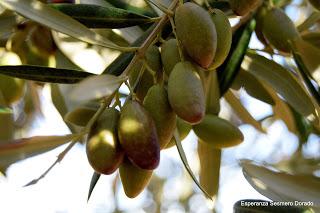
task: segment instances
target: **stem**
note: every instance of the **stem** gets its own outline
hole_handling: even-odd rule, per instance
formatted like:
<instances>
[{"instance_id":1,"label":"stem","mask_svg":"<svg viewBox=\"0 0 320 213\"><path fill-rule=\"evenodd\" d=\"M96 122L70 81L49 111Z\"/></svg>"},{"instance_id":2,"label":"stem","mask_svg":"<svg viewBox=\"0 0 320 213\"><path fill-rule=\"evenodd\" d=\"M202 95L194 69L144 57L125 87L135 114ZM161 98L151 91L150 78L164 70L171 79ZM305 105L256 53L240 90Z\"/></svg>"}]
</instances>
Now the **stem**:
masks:
<instances>
[{"instance_id":1,"label":"stem","mask_svg":"<svg viewBox=\"0 0 320 213\"><path fill-rule=\"evenodd\" d=\"M137 78L132 87L133 89L134 90L135 90L139 82L143 75L146 68L144 64L143 64L140 70Z\"/></svg>"},{"instance_id":2,"label":"stem","mask_svg":"<svg viewBox=\"0 0 320 213\"><path fill-rule=\"evenodd\" d=\"M127 81L125 81L125 85L126 85L130 92L129 97L131 95L132 97L134 93L133 89Z\"/></svg>"},{"instance_id":3,"label":"stem","mask_svg":"<svg viewBox=\"0 0 320 213\"><path fill-rule=\"evenodd\" d=\"M145 53L149 46L153 43L154 39L156 39L158 35L167 22L169 17L169 15L168 14L164 14L157 25L153 30L148 37L137 51L131 61L127 67L121 75L126 76L130 73L130 71L140 58L143 58ZM176 7L179 0L174 0L168 8L168 10L174 10L175 6Z\"/></svg>"},{"instance_id":4,"label":"stem","mask_svg":"<svg viewBox=\"0 0 320 213\"><path fill-rule=\"evenodd\" d=\"M179 54L181 62L182 61L184 61L184 57L181 45L178 39L177 34L175 28L176 28L174 22L173 18L171 17L169 17L170 22L174 36L176 37L178 49Z\"/></svg>"},{"instance_id":5,"label":"stem","mask_svg":"<svg viewBox=\"0 0 320 213\"><path fill-rule=\"evenodd\" d=\"M204 0L204 3L205 5L208 9L210 13L214 13L214 10L209 3L208 0Z\"/></svg>"},{"instance_id":6,"label":"stem","mask_svg":"<svg viewBox=\"0 0 320 213\"><path fill-rule=\"evenodd\" d=\"M170 10L168 10L165 6L158 2L154 2L153 0L145 0L148 2L154 5L159 9L166 14L170 15L171 16L175 14Z\"/></svg>"},{"instance_id":7,"label":"stem","mask_svg":"<svg viewBox=\"0 0 320 213\"><path fill-rule=\"evenodd\" d=\"M94 115L89 121L83 131L76 136L71 142L57 157L57 158L53 164L42 174L36 179L35 179L31 181L27 184L24 186L28 186L33 185L37 183L42 179L59 163L63 160L66 155L73 147L77 142L79 140L90 131L90 129L93 124L99 117L103 112L108 105L109 105L115 94L115 93L109 97L105 102L103 102L98 110Z\"/></svg>"},{"instance_id":8,"label":"stem","mask_svg":"<svg viewBox=\"0 0 320 213\"><path fill-rule=\"evenodd\" d=\"M153 76L154 76L157 72L150 67L146 60L143 60L143 63L147 71Z\"/></svg>"}]
</instances>

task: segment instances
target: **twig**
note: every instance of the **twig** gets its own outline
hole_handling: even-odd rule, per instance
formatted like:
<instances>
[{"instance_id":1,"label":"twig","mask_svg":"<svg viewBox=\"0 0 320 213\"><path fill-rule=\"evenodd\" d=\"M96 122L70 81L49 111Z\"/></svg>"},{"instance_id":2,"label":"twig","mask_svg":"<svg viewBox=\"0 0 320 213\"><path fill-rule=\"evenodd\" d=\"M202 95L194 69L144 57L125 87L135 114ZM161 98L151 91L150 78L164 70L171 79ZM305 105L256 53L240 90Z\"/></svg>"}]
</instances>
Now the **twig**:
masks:
<instances>
[{"instance_id":1,"label":"twig","mask_svg":"<svg viewBox=\"0 0 320 213\"><path fill-rule=\"evenodd\" d=\"M148 2L152 4L162 11L163 12L172 16L174 13L170 10L165 7L165 6L158 2L156 2L152 0L145 0Z\"/></svg>"},{"instance_id":2,"label":"twig","mask_svg":"<svg viewBox=\"0 0 320 213\"><path fill-rule=\"evenodd\" d=\"M183 54L182 47L179 40L177 39L178 53L179 51L180 60L183 61L184 61L184 56ZM173 33L175 37L178 38L176 31L176 29L173 18L171 17L169 17L169 18L171 25Z\"/></svg>"},{"instance_id":3,"label":"twig","mask_svg":"<svg viewBox=\"0 0 320 213\"><path fill-rule=\"evenodd\" d=\"M169 17L169 15L165 13L157 25L153 30L148 37L137 51L131 61L127 67L121 75L126 76L128 76L129 73L132 68L137 62L139 59L143 58L145 53L148 48L153 42L154 39L157 38L158 35L161 30L167 22ZM176 6L179 0L174 0L168 8L168 10L173 10Z\"/></svg>"},{"instance_id":4,"label":"twig","mask_svg":"<svg viewBox=\"0 0 320 213\"><path fill-rule=\"evenodd\" d=\"M80 134L80 135L73 139L71 143L67 146L65 150L62 150L64 151L60 153L54 163L42 174L36 179L35 179L31 181L27 184L23 187L25 187L36 184L37 183L47 175L56 165L57 164L62 161L65 156L77 142L83 135L84 134Z\"/></svg>"},{"instance_id":5,"label":"twig","mask_svg":"<svg viewBox=\"0 0 320 213\"><path fill-rule=\"evenodd\" d=\"M28 186L33 185L37 183L42 179L59 163L63 160L66 155L73 147L77 142L79 140L90 131L90 129L93 124L99 117L110 103L115 93L109 97L105 102L103 102L98 110L94 115L89 121L83 131L76 136L71 142L57 157L57 158L53 164L42 174L37 178L31 181L27 184L26 183L25 187Z\"/></svg>"}]
</instances>

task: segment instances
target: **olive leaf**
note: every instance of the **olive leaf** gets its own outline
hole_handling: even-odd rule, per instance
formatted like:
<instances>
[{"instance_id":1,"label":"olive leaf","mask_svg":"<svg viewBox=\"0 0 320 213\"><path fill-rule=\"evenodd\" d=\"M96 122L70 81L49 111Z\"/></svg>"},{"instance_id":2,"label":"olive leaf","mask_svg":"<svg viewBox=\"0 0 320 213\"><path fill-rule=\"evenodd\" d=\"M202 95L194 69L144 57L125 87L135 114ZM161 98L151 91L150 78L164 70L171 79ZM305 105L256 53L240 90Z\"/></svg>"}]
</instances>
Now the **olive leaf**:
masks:
<instances>
[{"instance_id":1,"label":"olive leaf","mask_svg":"<svg viewBox=\"0 0 320 213\"><path fill-rule=\"evenodd\" d=\"M305 116L308 116L315 113L315 108L312 100L305 90L292 73L287 70L277 63L262 56L257 54L248 52L242 64L242 68L248 71L254 75L259 79L265 81L269 84L293 107L300 113Z\"/></svg>"},{"instance_id":2,"label":"olive leaf","mask_svg":"<svg viewBox=\"0 0 320 213\"><path fill-rule=\"evenodd\" d=\"M312 26L317 23L320 19L320 12L316 11L315 11L310 15L309 15L307 19L297 27L298 31L301 32L307 30Z\"/></svg>"},{"instance_id":3,"label":"olive leaf","mask_svg":"<svg viewBox=\"0 0 320 213\"><path fill-rule=\"evenodd\" d=\"M84 79L89 76L94 75L91 73L89 73L75 70L63 69L54 68L38 66L28 65L20 65L18 66L0 66L0 74L18 78L23 79L43 82L56 83L71 84L76 83Z\"/></svg>"},{"instance_id":4,"label":"olive leaf","mask_svg":"<svg viewBox=\"0 0 320 213\"><path fill-rule=\"evenodd\" d=\"M307 42L302 39L297 39L293 41L292 41L294 48L294 52L295 52L300 55L304 63L309 70L310 72L316 80L320 82L320 64L319 60L320 54L320 49Z\"/></svg>"},{"instance_id":5,"label":"olive leaf","mask_svg":"<svg viewBox=\"0 0 320 213\"><path fill-rule=\"evenodd\" d=\"M190 167L186 156L183 148L181 142L178 130L176 129L174 133L174 138L176 145L177 148L181 159L185 167L185 168L193 180L194 182L204 194L208 199L212 200L212 198L201 185L196 178Z\"/></svg>"},{"instance_id":6,"label":"olive leaf","mask_svg":"<svg viewBox=\"0 0 320 213\"><path fill-rule=\"evenodd\" d=\"M264 84L265 88L267 89L269 93L272 97L275 102L275 104L273 107L273 111L274 117L275 119L279 119L283 121L287 127L289 131L295 134L299 133L298 132L294 117L294 116L287 103L279 97L273 88L272 88L268 85Z\"/></svg>"},{"instance_id":7,"label":"olive leaf","mask_svg":"<svg viewBox=\"0 0 320 213\"><path fill-rule=\"evenodd\" d=\"M83 127L86 126L90 119L93 117L97 110L92 108L86 107L78 107L72 111L67 113L64 117L64 120L68 123Z\"/></svg>"},{"instance_id":8,"label":"olive leaf","mask_svg":"<svg viewBox=\"0 0 320 213\"><path fill-rule=\"evenodd\" d=\"M232 84L237 75L244 57L249 45L250 40L252 33L255 29L256 23L254 19L250 21L245 25L237 30L233 36L233 39L231 49L227 58L223 64L218 68L218 73L219 81L221 96L225 93Z\"/></svg>"},{"instance_id":9,"label":"olive leaf","mask_svg":"<svg viewBox=\"0 0 320 213\"><path fill-rule=\"evenodd\" d=\"M230 5L228 1L220 1L212 0L208 0L209 4L212 8L215 8L221 10L225 12L227 12L231 10Z\"/></svg>"},{"instance_id":10,"label":"olive leaf","mask_svg":"<svg viewBox=\"0 0 320 213\"><path fill-rule=\"evenodd\" d=\"M33 0L18 0L20 1L12 0L1 0L0 5L1 5L22 15L30 19L59 32L66 34L70 36L89 43L94 44L113 49L126 51L129 49L124 47L120 47L116 45L107 39L92 31L82 24L74 19L52 8L48 5L44 4L39 1Z\"/></svg>"},{"instance_id":11,"label":"olive leaf","mask_svg":"<svg viewBox=\"0 0 320 213\"><path fill-rule=\"evenodd\" d=\"M54 105L59 113L62 117L68 112L68 109L65 101L58 84L52 84L50 85L51 89L51 98Z\"/></svg>"},{"instance_id":12,"label":"olive leaf","mask_svg":"<svg viewBox=\"0 0 320 213\"><path fill-rule=\"evenodd\" d=\"M303 40L308 42L318 48L320 48L320 32L315 32L311 31L313 32L308 31L308 32L303 33L301 36Z\"/></svg>"},{"instance_id":13,"label":"olive leaf","mask_svg":"<svg viewBox=\"0 0 320 213\"><path fill-rule=\"evenodd\" d=\"M217 72L215 71L211 71L208 75L206 83L203 85L205 85L206 97L206 112L212 114L218 114L220 110L220 93L218 79Z\"/></svg>"},{"instance_id":14,"label":"olive leaf","mask_svg":"<svg viewBox=\"0 0 320 213\"><path fill-rule=\"evenodd\" d=\"M122 28L144 24L148 23L153 22L157 19L147 17L147 16L140 15L136 13L113 7L102 7L97 5L81 4L51 4L50 6L77 20L81 23L90 28L111 28L115 29L118 28Z\"/></svg>"},{"instance_id":15,"label":"olive leaf","mask_svg":"<svg viewBox=\"0 0 320 213\"><path fill-rule=\"evenodd\" d=\"M320 207L320 178L311 175L289 174L284 172L271 170L264 166L260 166L246 160L242 160L240 163L245 177L250 184L260 193L272 200L283 201L298 201L313 202L313 206Z\"/></svg>"},{"instance_id":16,"label":"olive leaf","mask_svg":"<svg viewBox=\"0 0 320 213\"><path fill-rule=\"evenodd\" d=\"M232 85L232 89L233 88L237 90L243 87L248 94L253 97L263 102L271 105L275 105L274 101L271 96L262 84L255 76L250 73L245 71L241 68L235 80Z\"/></svg>"},{"instance_id":17,"label":"olive leaf","mask_svg":"<svg viewBox=\"0 0 320 213\"><path fill-rule=\"evenodd\" d=\"M0 27L1 25L0 32L0 38L1 38L6 35L12 33L12 30L17 23L16 15L11 12L5 12L1 14L0 15Z\"/></svg>"},{"instance_id":18,"label":"olive leaf","mask_svg":"<svg viewBox=\"0 0 320 213\"><path fill-rule=\"evenodd\" d=\"M98 173L94 172L91 179L88 193L87 201L89 201L90 198L95 187L97 183L100 178L101 175Z\"/></svg>"},{"instance_id":19,"label":"olive leaf","mask_svg":"<svg viewBox=\"0 0 320 213\"><path fill-rule=\"evenodd\" d=\"M72 140L79 136L75 134L68 134L70 135L58 136L38 136L27 138L23 138L10 141L5 141L6 144L0 145L0 167L7 166L18 161L49 151Z\"/></svg>"},{"instance_id":20,"label":"olive leaf","mask_svg":"<svg viewBox=\"0 0 320 213\"><path fill-rule=\"evenodd\" d=\"M314 55L309 55L312 51L302 56L302 54L297 52L297 50L293 45L291 46L293 50L292 52L294 60L298 68L298 70L304 82L313 96L314 100L317 101L318 106L319 108L320 100L320 96L319 92L310 80L313 79L310 75L314 76L314 80L315 78L316 80L319 85L319 71L320 71L317 66L317 62L311 60L313 59L317 61L319 59L314 58L314 56L319 55L319 52L313 51ZM310 56L311 57L306 59L306 56ZM315 50L319 50L316 47Z\"/></svg>"},{"instance_id":21,"label":"olive leaf","mask_svg":"<svg viewBox=\"0 0 320 213\"><path fill-rule=\"evenodd\" d=\"M0 144L4 142L13 138L14 130L14 122L13 113L12 109L6 107L2 107L0 106Z\"/></svg>"},{"instance_id":22,"label":"olive leaf","mask_svg":"<svg viewBox=\"0 0 320 213\"><path fill-rule=\"evenodd\" d=\"M85 79L75 86L71 91L70 96L73 100L78 101L87 101L104 97L107 97L113 94L127 78L128 77L122 76L116 76L107 74L103 74L105 75L92 76Z\"/></svg>"},{"instance_id":23,"label":"olive leaf","mask_svg":"<svg viewBox=\"0 0 320 213\"><path fill-rule=\"evenodd\" d=\"M303 68L305 66L306 70L305 70L307 75L311 75L317 82L319 85L320 81L320 64L319 60L320 54L320 49L305 41L301 39L297 39L293 41L292 40L294 58L299 67L300 61L300 57L303 64L302 63ZM300 69L302 68L301 66Z\"/></svg>"},{"instance_id":24,"label":"olive leaf","mask_svg":"<svg viewBox=\"0 0 320 213\"><path fill-rule=\"evenodd\" d=\"M5 106L7 106L7 104L2 91L0 89L0 107Z\"/></svg>"},{"instance_id":25,"label":"olive leaf","mask_svg":"<svg viewBox=\"0 0 320 213\"><path fill-rule=\"evenodd\" d=\"M216 149L211 146L207 143L199 140L198 143L198 153L200 165L200 172L199 177L201 186L202 186L211 197L214 201L218 193L219 185L220 168L221 160L221 149Z\"/></svg>"},{"instance_id":26,"label":"olive leaf","mask_svg":"<svg viewBox=\"0 0 320 213\"><path fill-rule=\"evenodd\" d=\"M136 7L122 0L105 0L105 1L118 8L124 9L125 10L130 11L147 16L152 17L156 17L157 15L154 11L149 9L150 8L144 8Z\"/></svg>"},{"instance_id":27,"label":"olive leaf","mask_svg":"<svg viewBox=\"0 0 320 213\"><path fill-rule=\"evenodd\" d=\"M132 52L127 52L120 54L103 72L103 74L110 74L118 76L118 75L122 74L122 73L128 65L134 56L134 53ZM155 27L156 25L154 24L147 30L134 42L133 42L132 46L140 46L144 42Z\"/></svg>"},{"instance_id":28,"label":"olive leaf","mask_svg":"<svg viewBox=\"0 0 320 213\"><path fill-rule=\"evenodd\" d=\"M63 95L60 86L59 88L59 84L50 84L51 97L52 101L53 104L59 113L62 118L67 114L68 110L67 104L65 99ZM69 123L65 123L68 127L72 133L76 133L78 131L74 128L75 127L69 124Z\"/></svg>"},{"instance_id":29,"label":"olive leaf","mask_svg":"<svg viewBox=\"0 0 320 213\"><path fill-rule=\"evenodd\" d=\"M313 129L313 128L310 122L304 117L300 114L296 112L292 107L291 109L292 115L293 115L298 132L299 141L302 143L306 143L308 140L310 134L312 133Z\"/></svg>"},{"instance_id":30,"label":"olive leaf","mask_svg":"<svg viewBox=\"0 0 320 213\"><path fill-rule=\"evenodd\" d=\"M229 90L224 96L225 100L229 103L230 107L231 107L242 122L249 124L256 128L259 131L263 133L266 133L264 129L262 127L261 123L260 123L252 117L252 116L246 109L242 104L238 98L234 95L232 91Z\"/></svg>"}]
</instances>

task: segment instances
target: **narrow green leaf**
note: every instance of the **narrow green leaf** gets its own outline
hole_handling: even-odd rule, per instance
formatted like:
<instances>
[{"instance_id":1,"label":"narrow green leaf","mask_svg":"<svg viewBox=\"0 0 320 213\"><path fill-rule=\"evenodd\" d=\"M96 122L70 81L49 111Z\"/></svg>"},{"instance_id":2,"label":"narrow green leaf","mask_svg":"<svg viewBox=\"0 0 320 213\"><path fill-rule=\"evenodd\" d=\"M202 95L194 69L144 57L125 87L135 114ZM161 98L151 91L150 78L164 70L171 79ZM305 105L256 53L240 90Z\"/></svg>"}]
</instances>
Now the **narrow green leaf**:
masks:
<instances>
[{"instance_id":1,"label":"narrow green leaf","mask_svg":"<svg viewBox=\"0 0 320 213\"><path fill-rule=\"evenodd\" d=\"M74 70L82 70L79 66L74 63L65 53L60 50L61 47L58 43L58 50L55 52L56 66L55 65L56 68ZM57 40L56 43L58 42Z\"/></svg>"},{"instance_id":2,"label":"narrow green leaf","mask_svg":"<svg viewBox=\"0 0 320 213\"><path fill-rule=\"evenodd\" d=\"M304 22L297 27L298 31L301 32L307 30L312 26L317 23L320 19L320 12L316 11L314 11Z\"/></svg>"},{"instance_id":3,"label":"narrow green leaf","mask_svg":"<svg viewBox=\"0 0 320 213\"><path fill-rule=\"evenodd\" d=\"M122 0L104 0L106 1L114 6L125 10L130 11L147 16L151 17L155 17L158 15L152 11L153 10L137 7L133 6L130 4Z\"/></svg>"},{"instance_id":4,"label":"narrow green leaf","mask_svg":"<svg viewBox=\"0 0 320 213\"><path fill-rule=\"evenodd\" d=\"M0 32L0 38L2 38L4 36L8 36L8 34L12 33L12 29L16 26L17 22L17 20L16 16L13 12L9 11L11 12L5 12L2 14L0 14L0 27L1 25Z\"/></svg>"},{"instance_id":5,"label":"narrow green leaf","mask_svg":"<svg viewBox=\"0 0 320 213\"><path fill-rule=\"evenodd\" d=\"M23 138L11 141L6 141L6 143L0 146L0 167L9 165L18 161L49 151L74 139L78 135L70 134L69 135L59 136L38 136L27 138Z\"/></svg>"},{"instance_id":6,"label":"narrow green leaf","mask_svg":"<svg viewBox=\"0 0 320 213\"><path fill-rule=\"evenodd\" d=\"M81 23L90 28L121 28L134 26L148 23L153 22L158 19L150 18L136 13L117 8L113 7L103 7L95 5L83 4L51 4L52 7L77 20Z\"/></svg>"},{"instance_id":7,"label":"narrow green leaf","mask_svg":"<svg viewBox=\"0 0 320 213\"><path fill-rule=\"evenodd\" d=\"M308 31L308 32L303 33L301 36L303 40L308 42L318 48L320 48L320 32L312 32Z\"/></svg>"},{"instance_id":8,"label":"narrow green leaf","mask_svg":"<svg viewBox=\"0 0 320 213\"><path fill-rule=\"evenodd\" d=\"M206 113L208 113L217 115L219 113L220 109L220 91L217 73L216 71L211 71L208 75L207 79L206 94Z\"/></svg>"},{"instance_id":9,"label":"narrow green leaf","mask_svg":"<svg viewBox=\"0 0 320 213\"><path fill-rule=\"evenodd\" d=\"M62 94L58 84L51 84L51 98L54 105L61 116L63 118L68 111L68 109L65 100Z\"/></svg>"},{"instance_id":10,"label":"narrow green leaf","mask_svg":"<svg viewBox=\"0 0 320 213\"><path fill-rule=\"evenodd\" d=\"M292 107L291 109L292 113L295 120L295 122L298 132L299 141L303 143L306 143L309 137L309 136L312 132L312 127L311 123L304 117L300 115L302 114L297 113Z\"/></svg>"},{"instance_id":11,"label":"narrow green leaf","mask_svg":"<svg viewBox=\"0 0 320 213\"><path fill-rule=\"evenodd\" d=\"M306 67L308 72L305 74L311 75L316 81L320 82L320 64L319 60L320 56L320 49L313 45L308 42L301 39L297 39L292 41L292 50L293 54L299 56Z\"/></svg>"},{"instance_id":12,"label":"narrow green leaf","mask_svg":"<svg viewBox=\"0 0 320 213\"><path fill-rule=\"evenodd\" d=\"M320 205L320 178L310 175L293 175L283 172L276 172L267 168L263 166L259 166L249 161L244 160L240 162L245 177L250 184L260 193L272 200L283 201L303 201L307 202L312 201L314 206L319 207Z\"/></svg>"},{"instance_id":13,"label":"narrow green leaf","mask_svg":"<svg viewBox=\"0 0 320 213\"><path fill-rule=\"evenodd\" d=\"M0 105L0 144L4 142L13 138L14 128L14 120L13 113L12 109L5 107L1 107Z\"/></svg>"},{"instance_id":14,"label":"narrow green leaf","mask_svg":"<svg viewBox=\"0 0 320 213\"><path fill-rule=\"evenodd\" d=\"M212 198L203 188L200 184L192 171L192 170L189 165L188 161L183 148L181 142L180 138L179 133L176 128L174 134L174 138L176 145L177 148L181 159L187 171L193 180L194 182L204 194L208 199L212 200Z\"/></svg>"},{"instance_id":15,"label":"narrow green leaf","mask_svg":"<svg viewBox=\"0 0 320 213\"><path fill-rule=\"evenodd\" d=\"M320 80L318 75L320 71L317 67L316 70L316 71L309 68L311 68L310 64L305 63L305 62L309 62L308 60L311 58L307 59L306 58L306 57L304 54L303 56L295 51L292 51L295 62L302 77L309 90L312 94L316 101L317 101L318 105L320 105L320 96L319 92L312 83L310 78L312 78L311 75L315 76L317 82L319 85L319 80ZM318 61L318 57L317 59L313 58ZM313 57L315 56L317 55L313 55ZM307 60L304 60L302 59L306 59Z\"/></svg>"},{"instance_id":16,"label":"narrow green leaf","mask_svg":"<svg viewBox=\"0 0 320 213\"><path fill-rule=\"evenodd\" d=\"M317 48L308 42L305 41L301 39L297 39L293 41L292 40L292 45L291 45L293 57L300 73L303 79L309 90L319 105L320 103L320 94L311 81L311 79L316 81L319 86L320 82L320 65L319 61L320 53L320 49Z\"/></svg>"},{"instance_id":17,"label":"narrow green leaf","mask_svg":"<svg viewBox=\"0 0 320 213\"><path fill-rule=\"evenodd\" d=\"M256 23L254 19L253 19L247 23L244 27L238 29L233 36L232 47L231 45L231 50L225 62L218 69L219 81L221 96L227 91L232 84L239 70L244 57L249 45L250 40L252 33L255 29Z\"/></svg>"},{"instance_id":18,"label":"narrow green leaf","mask_svg":"<svg viewBox=\"0 0 320 213\"><path fill-rule=\"evenodd\" d=\"M70 36L89 43L98 45L113 49L127 51L130 49L124 47L120 47L116 45L107 39L92 31L82 24L74 19L52 8L48 5L36 0L2 0L0 3L3 6L20 14L25 17L37 22L59 32L66 34Z\"/></svg>"},{"instance_id":19,"label":"narrow green leaf","mask_svg":"<svg viewBox=\"0 0 320 213\"><path fill-rule=\"evenodd\" d=\"M54 105L57 110L62 118L67 114L68 110L68 108L64 97L59 86L59 84L50 84L51 92L51 98ZM72 133L76 133L77 131L73 126L68 123L66 123L66 124Z\"/></svg>"},{"instance_id":20,"label":"narrow green leaf","mask_svg":"<svg viewBox=\"0 0 320 213\"><path fill-rule=\"evenodd\" d=\"M275 103L271 96L262 84L259 79L258 79L253 75L251 73L247 72L242 69L241 68L232 86L232 88L236 88L237 90L243 87L249 95L261 101L271 105L274 105Z\"/></svg>"},{"instance_id":21,"label":"narrow green leaf","mask_svg":"<svg viewBox=\"0 0 320 213\"><path fill-rule=\"evenodd\" d=\"M295 134L297 134L298 133L297 126L295 122L294 116L289 106L284 100L280 98L271 86L264 84L265 88L267 89L269 93L272 97L275 102L275 106L274 104L273 109L274 118L282 120L286 125L289 131L290 131Z\"/></svg>"},{"instance_id":22,"label":"narrow green leaf","mask_svg":"<svg viewBox=\"0 0 320 213\"><path fill-rule=\"evenodd\" d=\"M85 72L73 70L64 69L60 69L47 67L27 65L20 65L18 66L0 66L0 74L18 78L23 79L43 82L56 83L71 84L76 83L80 81L89 76L92 76L93 74Z\"/></svg>"},{"instance_id":23,"label":"narrow green leaf","mask_svg":"<svg viewBox=\"0 0 320 213\"><path fill-rule=\"evenodd\" d=\"M90 184L89 189L87 200L88 202L94 189L101 175L98 173L94 172L92 176Z\"/></svg>"},{"instance_id":24,"label":"narrow green leaf","mask_svg":"<svg viewBox=\"0 0 320 213\"><path fill-rule=\"evenodd\" d=\"M206 190L213 200L215 200L218 193L219 187L220 172L221 158L221 149L216 149L208 144L208 143L198 140L198 150L197 148L199 158L200 166L200 173L199 175L200 183L203 187Z\"/></svg>"},{"instance_id":25,"label":"narrow green leaf","mask_svg":"<svg viewBox=\"0 0 320 213\"><path fill-rule=\"evenodd\" d=\"M134 56L134 53L132 52L121 53L104 71L103 74L110 74L118 76L122 74L122 73L128 65ZM138 46L142 45L142 44L152 31L155 28L156 24L153 24L149 29L142 34L142 36L137 39L132 45L133 46Z\"/></svg>"},{"instance_id":26,"label":"narrow green leaf","mask_svg":"<svg viewBox=\"0 0 320 213\"><path fill-rule=\"evenodd\" d=\"M7 106L7 104L4 97L3 93L0 89L0 106Z\"/></svg>"},{"instance_id":27,"label":"narrow green leaf","mask_svg":"<svg viewBox=\"0 0 320 213\"><path fill-rule=\"evenodd\" d=\"M259 79L265 81L269 84L293 107L300 113L305 116L313 115L316 111L312 100L300 83L297 80L294 75L280 65L275 62L264 57L260 55L252 53L248 53L244 60L242 64L242 68L248 71L254 75Z\"/></svg>"},{"instance_id":28,"label":"narrow green leaf","mask_svg":"<svg viewBox=\"0 0 320 213\"><path fill-rule=\"evenodd\" d=\"M86 126L89 121L94 115L96 113L97 109L95 109L87 107L77 107L77 108L68 113L64 116L64 120L68 123L70 123L78 126L82 126L82 127Z\"/></svg>"},{"instance_id":29,"label":"narrow green leaf","mask_svg":"<svg viewBox=\"0 0 320 213\"><path fill-rule=\"evenodd\" d=\"M93 76L88 78L82 81L73 88L70 94L70 96L73 100L80 101L87 101L100 98L109 96L114 93L127 78L128 77L120 76L116 76L107 74L103 74L105 75Z\"/></svg>"},{"instance_id":30,"label":"narrow green leaf","mask_svg":"<svg viewBox=\"0 0 320 213\"><path fill-rule=\"evenodd\" d=\"M243 122L247 124L249 124L256 128L259 131L263 133L266 133L261 124L256 120L251 115L242 104L238 98L233 94L233 92L229 90L224 96L226 100L239 118Z\"/></svg>"},{"instance_id":31,"label":"narrow green leaf","mask_svg":"<svg viewBox=\"0 0 320 213\"><path fill-rule=\"evenodd\" d=\"M215 8L221 10L225 12L227 12L231 10L230 5L228 1L220 1L212 0L208 0L209 3L212 8Z\"/></svg>"}]
</instances>

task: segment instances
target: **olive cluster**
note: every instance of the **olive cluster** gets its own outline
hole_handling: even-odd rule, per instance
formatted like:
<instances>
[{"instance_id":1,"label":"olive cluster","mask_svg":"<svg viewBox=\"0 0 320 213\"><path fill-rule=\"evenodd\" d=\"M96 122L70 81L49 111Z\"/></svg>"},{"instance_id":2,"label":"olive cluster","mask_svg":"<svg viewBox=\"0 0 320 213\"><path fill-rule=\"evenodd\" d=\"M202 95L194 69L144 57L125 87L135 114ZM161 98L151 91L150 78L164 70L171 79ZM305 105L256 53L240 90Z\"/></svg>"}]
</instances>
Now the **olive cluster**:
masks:
<instances>
[{"instance_id":1,"label":"olive cluster","mask_svg":"<svg viewBox=\"0 0 320 213\"><path fill-rule=\"evenodd\" d=\"M193 3L185 3L177 7L174 18L176 37L162 42L161 46L151 45L146 52L145 59L137 62L130 72L129 81L133 93L131 97L127 99L120 112L113 108L108 108L93 126L89 135L86 147L89 162L96 172L103 174L112 174L118 167L125 192L128 197L136 197L147 185L152 175L152 171L158 166L160 159L160 151L175 144L173 137L176 128L182 140L193 129L199 139L218 149L236 145L243 141L243 136L239 129L227 121L206 110L206 90L204 84L206 73L212 72L224 62L230 50L232 37L232 31L227 17L222 11L215 9L210 13L201 7ZM220 96L219 92L215 92L215 99L219 100ZM213 88L218 90L217 82Z\"/></svg>"}]
</instances>

